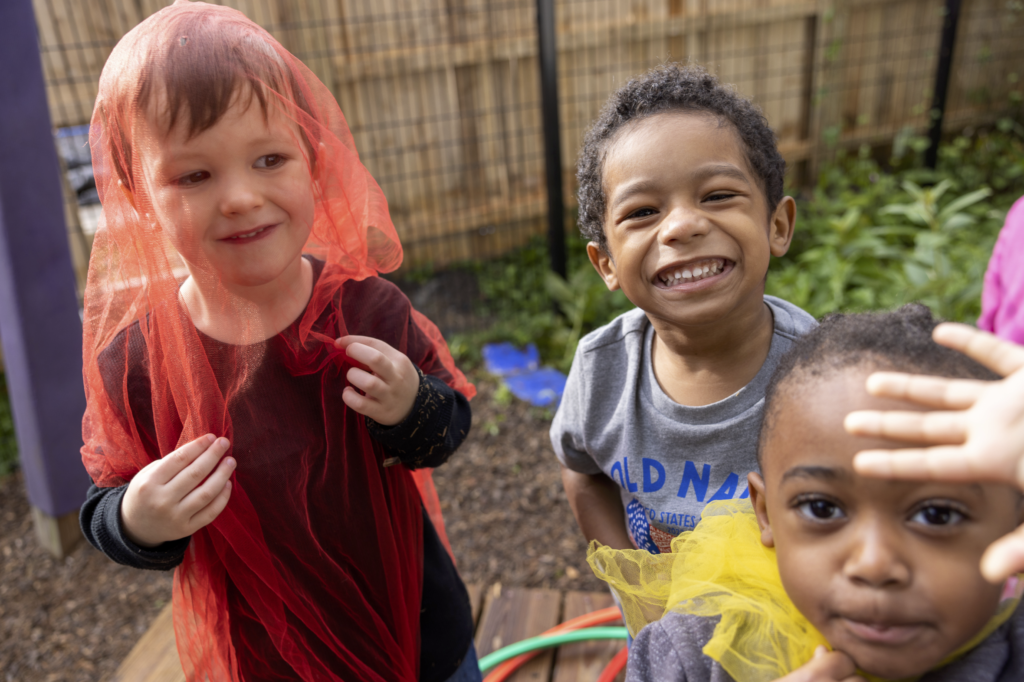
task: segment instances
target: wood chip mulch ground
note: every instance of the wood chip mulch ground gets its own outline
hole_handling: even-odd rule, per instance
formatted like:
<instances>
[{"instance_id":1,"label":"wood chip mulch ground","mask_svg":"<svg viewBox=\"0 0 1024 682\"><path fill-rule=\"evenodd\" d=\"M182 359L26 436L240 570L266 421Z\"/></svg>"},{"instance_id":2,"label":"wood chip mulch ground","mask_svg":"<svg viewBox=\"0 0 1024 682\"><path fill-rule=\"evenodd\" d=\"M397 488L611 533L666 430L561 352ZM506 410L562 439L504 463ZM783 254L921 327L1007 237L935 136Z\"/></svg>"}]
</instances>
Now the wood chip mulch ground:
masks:
<instances>
[{"instance_id":1,"label":"wood chip mulch ground","mask_svg":"<svg viewBox=\"0 0 1024 682\"><path fill-rule=\"evenodd\" d=\"M497 393L495 383L479 380L480 395L473 401L474 427L468 440L448 464L434 472L443 506L448 532L464 581L503 585L592 590L603 589L585 564L585 547L560 484L559 468L548 441L549 413ZM171 574L140 571L116 565L83 542L64 562L52 559L36 542L21 477L18 473L0 479L0 682L91 682L108 679L171 596Z\"/></svg>"}]
</instances>

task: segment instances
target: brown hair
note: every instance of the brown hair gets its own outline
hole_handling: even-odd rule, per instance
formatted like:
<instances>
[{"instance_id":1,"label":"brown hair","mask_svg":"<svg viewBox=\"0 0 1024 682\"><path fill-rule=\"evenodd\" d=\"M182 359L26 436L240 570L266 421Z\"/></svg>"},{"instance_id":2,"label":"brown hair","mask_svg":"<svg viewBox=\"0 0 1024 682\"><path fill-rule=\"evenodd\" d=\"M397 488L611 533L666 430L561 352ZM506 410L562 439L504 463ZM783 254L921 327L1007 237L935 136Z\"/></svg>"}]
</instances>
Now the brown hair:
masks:
<instances>
[{"instance_id":1,"label":"brown hair","mask_svg":"<svg viewBox=\"0 0 1024 682\"><path fill-rule=\"evenodd\" d=\"M249 106L255 98L266 118L270 104L275 99L292 104L288 108L293 116L312 115L303 87L281 56L265 38L244 24L223 22L211 23L198 13L185 13L171 18L141 46L143 54L134 55L139 62L134 71L138 79L133 83L121 83L115 101L99 104L107 126L119 134L109 142L117 176L131 192L135 189L131 170L133 159L132 132L126 112L145 112L161 93L166 99L159 118L165 134L184 124L189 139L214 126L239 99L248 95L249 100L239 102ZM315 166L315 145L304 135L308 125L300 127L309 154L310 167ZM121 125L113 125L112 114Z\"/></svg>"}]
</instances>

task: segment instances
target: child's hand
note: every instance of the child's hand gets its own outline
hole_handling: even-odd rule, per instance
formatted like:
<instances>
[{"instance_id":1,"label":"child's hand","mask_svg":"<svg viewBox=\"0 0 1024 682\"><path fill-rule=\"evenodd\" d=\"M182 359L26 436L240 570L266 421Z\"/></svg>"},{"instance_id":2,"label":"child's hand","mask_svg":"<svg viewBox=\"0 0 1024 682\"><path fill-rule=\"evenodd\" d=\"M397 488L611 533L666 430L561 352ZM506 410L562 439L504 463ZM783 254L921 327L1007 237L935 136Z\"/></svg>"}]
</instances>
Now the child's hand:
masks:
<instances>
[{"instance_id":1,"label":"child's hand","mask_svg":"<svg viewBox=\"0 0 1024 682\"><path fill-rule=\"evenodd\" d=\"M228 502L232 485L229 479L236 466L235 459L229 458L222 459L229 446L228 440L208 434L188 443L161 459L148 464L130 482L122 502L121 517L125 533L132 542L143 547L152 547L191 535L217 518Z\"/></svg>"},{"instance_id":2,"label":"child's hand","mask_svg":"<svg viewBox=\"0 0 1024 682\"><path fill-rule=\"evenodd\" d=\"M854 412L847 416L845 424L848 431L856 435L877 436L932 446L924 448L862 451L854 460L855 470L864 475L902 479L940 480L961 482L990 481L1010 483L1024 489L1024 348L964 325L942 324L935 329L934 338L938 343L962 352L1007 378L998 382L959 380L891 373L875 373L868 378L868 390L871 394L896 398L940 410L934 412L866 411ZM1015 571L1024 570L1024 532L1024 527L994 543L982 559L982 571L988 579L997 583Z\"/></svg>"},{"instance_id":3,"label":"child's hand","mask_svg":"<svg viewBox=\"0 0 1024 682\"><path fill-rule=\"evenodd\" d=\"M819 646L816 650L813 659L793 672L776 681L779 682L865 682L863 678L855 674L856 667L852 659L844 653L837 651L829 651L823 646Z\"/></svg>"},{"instance_id":4,"label":"child's hand","mask_svg":"<svg viewBox=\"0 0 1024 682\"><path fill-rule=\"evenodd\" d=\"M419 387L419 372L407 356L384 342L374 338L350 335L336 340L335 345L346 352L348 357L367 368L354 367L347 372L347 379L351 385L343 390L343 400L350 408L385 426L396 425L405 419L412 410Z\"/></svg>"}]
</instances>

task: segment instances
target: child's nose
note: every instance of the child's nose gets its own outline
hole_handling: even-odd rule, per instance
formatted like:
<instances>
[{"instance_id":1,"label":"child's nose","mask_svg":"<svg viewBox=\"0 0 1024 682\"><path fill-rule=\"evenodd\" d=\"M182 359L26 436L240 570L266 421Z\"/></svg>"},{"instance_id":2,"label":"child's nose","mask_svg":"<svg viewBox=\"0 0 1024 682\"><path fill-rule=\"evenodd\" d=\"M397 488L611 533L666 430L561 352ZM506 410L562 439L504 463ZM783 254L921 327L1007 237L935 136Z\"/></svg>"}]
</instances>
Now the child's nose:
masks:
<instances>
[{"instance_id":1,"label":"child's nose","mask_svg":"<svg viewBox=\"0 0 1024 682\"><path fill-rule=\"evenodd\" d=\"M899 544L900 539L881 523L866 522L853 529L853 536L844 565L844 573L849 580L869 587L893 587L908 584L911 574L910 567L903 559Z\"/></svg>"},{"instance_id":2,"label":"child's nose","mask_svg":"<svg viewBox=\"0 0 1024 682\"><path fill-rule=\"evenodd\" d=\"M225 178L221 199L221 210L224 215L239 215L260 207L263 202L262 194L256 186L245 178Z\"/></svg>"},{"instance_id":3,"label":"child's nose","mask_svg":"<svg viewBox=\"0 0 1024 682\"><path fill-rule=\"evenodd\" d=\"M710 222L699 211L687 206L679 206L672 209L663 221L659 235L661 242L665 244L676 242L685 243L705 235L710 231Z\"/></svg>"}]
</instances>

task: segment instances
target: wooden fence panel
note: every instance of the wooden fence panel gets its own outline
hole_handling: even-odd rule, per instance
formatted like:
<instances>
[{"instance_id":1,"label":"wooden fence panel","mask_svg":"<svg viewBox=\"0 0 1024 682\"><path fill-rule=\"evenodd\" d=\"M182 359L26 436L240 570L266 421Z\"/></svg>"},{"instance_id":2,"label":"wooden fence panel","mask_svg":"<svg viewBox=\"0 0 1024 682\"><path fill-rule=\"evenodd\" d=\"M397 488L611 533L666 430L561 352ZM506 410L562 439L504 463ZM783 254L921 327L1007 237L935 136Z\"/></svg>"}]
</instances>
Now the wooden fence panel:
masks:
<instances>
[{"instance_id":1,"label":"wooden fence panel","mask_svg":"<svg viewBox=\"0 0 1024 682\"><path fill-rule=\"evenodd\" d=\"M308 66L336 96L348 120L362 158L384 190L407 251L407 263L443 262L494 255L543 230L545 204L534 0L224 0L265 27ZM667 60L700 62L762 106L789 160L816 160L824 154L823 137L848 145L885 142L907 126L923 131L927 124L941 24L940 0L562 0L555 4L561 97L563 171L567 198L572 205L574 162L584 135L609 94L634 75ZM88 123L102 66L115 42L139 21L166 4L168 0L34 0L53 123L59 127ZM964 0L949 106L950 127L993 120L1020 94L1024 48L1013 30L1022 11L999 0Z\"/></svg>"}]
</instances>

